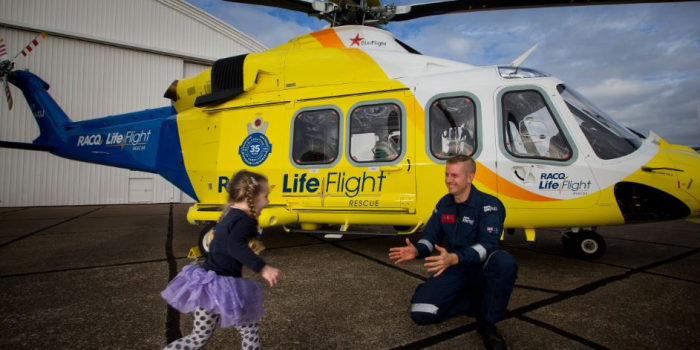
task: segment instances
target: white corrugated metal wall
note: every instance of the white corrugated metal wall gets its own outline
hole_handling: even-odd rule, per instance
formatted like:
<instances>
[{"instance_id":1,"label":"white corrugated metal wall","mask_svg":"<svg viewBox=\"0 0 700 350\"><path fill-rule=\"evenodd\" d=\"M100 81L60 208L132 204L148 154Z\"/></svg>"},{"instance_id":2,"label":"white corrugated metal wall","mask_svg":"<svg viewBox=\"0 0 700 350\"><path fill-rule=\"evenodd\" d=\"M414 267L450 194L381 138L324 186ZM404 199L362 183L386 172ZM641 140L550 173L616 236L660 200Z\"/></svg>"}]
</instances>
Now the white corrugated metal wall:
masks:
<instances>
[{"instance_id":1,"label":"white corrugated metal wall","mask_svg":"<svg viewBox=\"0 0 700 350\"><path fill-rule=\"evenodd\" d=\"M38 49L29 56L18 60L16 69L28 68L51 85L50 93L69 116L76 121L145 109L167 106L170 102L161 96L173 80L199 73L216 59L264 49L259 43L186 3L179 0L106 0L84 1L56 0L1 0L0 5L0 37L4 38L10 54L16 53L36 35L35 29L49 32L49 37L41 41ZM192 201L186 195L157 175L67 160L42 152L0 149L0 207L55 205L112 204L147 201L153 203ZM6 102L0 103L0 140L30 142L38 136L39 131L20 91L13 87L14 109L8 112ZM139 187L150 183L152 194L136 193Z\"/></svg>"}]
</instances>

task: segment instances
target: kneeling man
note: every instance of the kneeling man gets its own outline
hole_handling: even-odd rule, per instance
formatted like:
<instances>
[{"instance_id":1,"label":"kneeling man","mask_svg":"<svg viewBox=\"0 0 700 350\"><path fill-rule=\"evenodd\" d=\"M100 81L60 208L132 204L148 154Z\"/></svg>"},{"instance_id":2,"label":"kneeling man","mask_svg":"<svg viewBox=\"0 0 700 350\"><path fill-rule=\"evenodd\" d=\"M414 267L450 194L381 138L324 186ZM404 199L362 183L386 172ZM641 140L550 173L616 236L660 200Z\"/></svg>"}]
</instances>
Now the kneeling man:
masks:
<instances>
[{"instance_id":1,"label":"kneeling man","mask_svg":"<svg viewBox=\"0 0 700 350\"><path fill-rule=\"evenodd\" d=\"M507 252L497 250L506 214L504 206L497 198L479 191L472 184L477 166L471 156L459 155L448 160L445 173L445 181L449 193L439 201L425 229L423 238L413 245L407 237L405 247L390 248L389 258L397 264L409 260L425 258L427 270L435 273L416 289L412 299L411 316L415 323L422 325L437 323L461 313L476 315L479 333L483 338L486 349L507 349L506 343L496 330L495 323L499 321L507 307L517 275L518 266L514 258Z\"/></svg>"}]
</instances>

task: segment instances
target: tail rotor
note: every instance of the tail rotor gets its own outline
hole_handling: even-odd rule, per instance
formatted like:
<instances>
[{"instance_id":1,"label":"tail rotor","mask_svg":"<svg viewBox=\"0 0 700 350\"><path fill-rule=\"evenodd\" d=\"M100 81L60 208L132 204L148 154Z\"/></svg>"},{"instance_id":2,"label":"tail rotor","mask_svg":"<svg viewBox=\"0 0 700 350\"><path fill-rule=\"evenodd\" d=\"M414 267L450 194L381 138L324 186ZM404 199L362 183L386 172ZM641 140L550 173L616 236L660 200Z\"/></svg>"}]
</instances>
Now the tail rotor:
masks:
<instances>
[{"instance_id":1,"label":"tail rotor","mask_svg":"<svg viewBox=\"0 0 700 350\"><path fill-rule=\"evenodd\" d=\"M36 49L39 44L39 40L44 38L48 35L44 32L42 32L35 37L19 52L11 59L8 59L7 50L4 40L0 37L0 77L8 104L9 110L12 110L13 105L13 101L8 81L8 76L14 70L15 61L20 54L24 57L28 56L32 52Z\"/></svg>"},{"instance_id":2,"label":"tail rotor","mask_svg":"<svg viewBox=\"0 0 700 350\"><path fill-rule=\"evenodd\" d=\"M8 110L12 110L13 105L13 101L6 75L2 78L2 82L8 104Z\"/></svg>"}]
</instances>

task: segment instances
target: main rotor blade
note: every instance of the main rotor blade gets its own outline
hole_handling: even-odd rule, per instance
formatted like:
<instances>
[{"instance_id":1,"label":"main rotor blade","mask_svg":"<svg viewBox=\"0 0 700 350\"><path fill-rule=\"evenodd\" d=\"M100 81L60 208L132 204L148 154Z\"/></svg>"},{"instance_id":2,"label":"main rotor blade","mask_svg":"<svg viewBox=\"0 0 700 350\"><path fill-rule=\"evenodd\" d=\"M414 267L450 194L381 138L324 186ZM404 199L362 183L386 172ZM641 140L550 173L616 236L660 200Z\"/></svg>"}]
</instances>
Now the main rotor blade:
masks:
<instances>
[{"instance_id":1,"label":"main rotor blade","mask_svg":"<svg viewBox=\"0 0 700 350\"><path fill-rule=\"evenodd\" d=\"M600 5L628 4L643 3L687 2L693 0L671 0L667 1L655 0L639 0L635 1L613 0L530 0L524 1L520 0L450 0L446 1L402 6L397 6L397 13L390 21L403 21L442 14L496 10L519 9L549 7Z\"/></svg>"},{"instance_id":2,"label":"main rotor blade","mask_svg":"<svg viewBox=\"0 0 700 350\"><path fill-rule=\"evenodd\" d=\"M313 2L315 1L309 0L223 0L229 2L240 3L273 7L306 13L307 14L318 13L318 11L313 8Z\"/></svg>"}]
</instances>

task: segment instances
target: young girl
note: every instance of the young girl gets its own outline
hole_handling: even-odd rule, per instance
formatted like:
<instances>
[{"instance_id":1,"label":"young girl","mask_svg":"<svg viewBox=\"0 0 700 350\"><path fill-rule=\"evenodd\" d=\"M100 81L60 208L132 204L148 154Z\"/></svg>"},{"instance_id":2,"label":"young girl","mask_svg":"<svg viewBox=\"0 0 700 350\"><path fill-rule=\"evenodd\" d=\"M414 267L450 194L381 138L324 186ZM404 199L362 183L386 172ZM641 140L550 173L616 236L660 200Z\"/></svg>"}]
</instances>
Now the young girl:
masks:
<instances>
[{"instance_id":1,"label":"young girl","mask_svg":"<svg viewBox=\"0 0 700 350\"><path fill-rule=\"evenodd\" d=\"M216 326L225 327L234 327L241 333L243 349L261 349L258 322L263 313L262 302L262 288L258 282L242 278L241 270L243 265L259 274L273 287L278 283L279 271L267 264L250 249L248 241L258 236L257 217L259 213L270 202L267 198L269 190L267 179L262 175L243 170L233 175L228 187L228 207L217 226L207 259L204 265L188 265L171 281L161 295L172 307L183 313L195 313L193 333L173 342L164 349L182 349L195 350L205 345L212 335Z\"/></svg>"}]
</instances>

